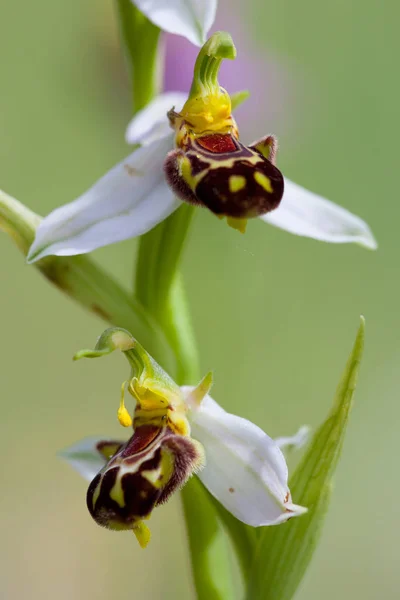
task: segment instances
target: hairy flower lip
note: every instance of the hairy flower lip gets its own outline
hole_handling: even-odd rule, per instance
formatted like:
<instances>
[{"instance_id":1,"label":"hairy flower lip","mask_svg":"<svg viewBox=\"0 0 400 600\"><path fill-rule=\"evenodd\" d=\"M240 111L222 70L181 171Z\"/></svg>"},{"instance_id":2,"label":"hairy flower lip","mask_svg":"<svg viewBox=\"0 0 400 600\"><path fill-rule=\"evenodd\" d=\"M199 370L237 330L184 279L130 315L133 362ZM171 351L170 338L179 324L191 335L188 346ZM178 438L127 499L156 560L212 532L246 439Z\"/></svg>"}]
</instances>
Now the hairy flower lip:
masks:
<instances>
[{"instance_id":1,"label":"hairy flower lip","mask_svg":"<svg viewBox=\"0 0 400 600\"><path fill-rule=\"evenodd\" d=\"M91 481L87 494L87 507L94 520L103 527L120 530L133 528L142 519L148 518L155 507L167 501L172 494L183 486L191 475L203 466L203 451L199 443L187 436L174 433L170 428L150 425L142 425L136 428L129 440L121 444L115 453L104 465ZM94 447L98 454L102 452L101 441Z\"/></svg>"}]
</instances>

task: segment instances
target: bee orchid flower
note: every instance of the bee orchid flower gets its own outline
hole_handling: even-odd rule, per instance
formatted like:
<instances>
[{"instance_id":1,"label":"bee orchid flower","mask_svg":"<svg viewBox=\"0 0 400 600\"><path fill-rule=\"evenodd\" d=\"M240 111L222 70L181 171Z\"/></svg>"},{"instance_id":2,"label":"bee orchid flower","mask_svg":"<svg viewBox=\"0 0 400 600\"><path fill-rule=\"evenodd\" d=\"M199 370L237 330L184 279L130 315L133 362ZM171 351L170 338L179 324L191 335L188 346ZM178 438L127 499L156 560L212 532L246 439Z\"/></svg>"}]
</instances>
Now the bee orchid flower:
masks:
<instances>
[{"instance_id":1,"label":"bee orchid flower","mask_svg":"<svg viewBox=\"0 0 400 600\"><path fill-rule=\"evenodd\" d=\"M259 217L264 221L294 234L332 243L354 242L372 249L376 248L376 242L367 224L352 213L284 178L276 165L277 142L275 136L267 135L247 147L239 139L238 127L231 113L240 96L230 96L218 83L217 75L222 59L235 57L235 48L229 34L218 32L209 39L200 51L195 65L193 82L188 99L183 93L166 93L156 98L133 118L128 127L126 137L128 142L139 146L134 152L105 175L78 199L51 212L40 224L28 255L28 261L32 262L48 255L72 255L86 253L106 245L144 234L169 216L184 202L205 207L220 218L226 217L228 225L244 233L248 219Z\"/></svg>"},{"instance_id":2,"label":"bee orchid flower","mask_svg":"<svg viewBox=\"0 0 400 600\"><path fill-rule=\"evenodd\" d=\"M131 366L131 377L123 384L118 416L119 422L125 427L133 427L133 433L127 441L87 438L63 451L61 456L88 480L87 504L90 514L99 525L116 530L133 530L141 546L145 547L150 539L150 532L144 521L149 518L153 509L168 500L172 493L180 489L193 474L197 474L210 493L237 518L254 527L278 524L303 513L307 509L293 504L288 486L288 470L280 445L254 424L245 419L227 412L208 395L213 380L209 374L195 387L179 387L125 329L112 328L105 331L99 339L94 350L82 350L75 358L104 356L117 349L123 351ZM132 418L125 405L124 398L125 385L136 403ZM296 444L296 439L284 438L282 445Z\"/></svg>"}]
</instances>

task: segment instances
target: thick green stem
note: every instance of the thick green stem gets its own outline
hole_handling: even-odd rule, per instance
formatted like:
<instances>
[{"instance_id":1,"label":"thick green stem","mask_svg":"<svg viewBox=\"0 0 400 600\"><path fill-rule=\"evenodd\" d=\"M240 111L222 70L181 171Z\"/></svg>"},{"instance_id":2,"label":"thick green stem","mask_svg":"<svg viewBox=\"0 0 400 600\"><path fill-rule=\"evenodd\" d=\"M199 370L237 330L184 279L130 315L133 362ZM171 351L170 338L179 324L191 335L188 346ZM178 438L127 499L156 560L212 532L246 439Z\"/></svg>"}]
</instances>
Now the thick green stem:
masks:
<instances>
[{"instance_id":1,"label":"thick green stem","mask_svg":"<svg viewBox=\"0 0 400 600\"><path fill-rule=\"evenodd\" d=\"M199 360L198 353L190 317L190 313L181 274L176 272L175 278L171 287L168 299L168 303L165 308L165 315L163 320L164 326L164 331L171 346L174 349L176 358L176 380L182 385L199 381Z\"/></svg>"},{"instance_id":2,"label":"thick green stem","mask_svg":"<svg viewBox=\"0 0 400 600\"><path fill-rule=\"evenodd\" d=\"M186 522L194 581L198 600L232 600L235 596L230 569L228 550L228 541L225 537L215 512L212 508L208 494L197 477L193 477L185 486L182 491L183 508Z\"/></svg>"},{"instance_id":3,"label":"thick green stem","mask_svg":"<svg viewBox=\"0 0 400 600\"><path fill-rule=\"evenodd\" d=\"M139 249L136 267L136 297L154 316L163 328L177 358L177 371L173 374L180 383L193 384L198 377L198 356L186 301L182 279L178 271L179 265L189 228L194 212L194 207L184 204L167 219L142 237L139 244Z\"/></svg>"}]
</instances>

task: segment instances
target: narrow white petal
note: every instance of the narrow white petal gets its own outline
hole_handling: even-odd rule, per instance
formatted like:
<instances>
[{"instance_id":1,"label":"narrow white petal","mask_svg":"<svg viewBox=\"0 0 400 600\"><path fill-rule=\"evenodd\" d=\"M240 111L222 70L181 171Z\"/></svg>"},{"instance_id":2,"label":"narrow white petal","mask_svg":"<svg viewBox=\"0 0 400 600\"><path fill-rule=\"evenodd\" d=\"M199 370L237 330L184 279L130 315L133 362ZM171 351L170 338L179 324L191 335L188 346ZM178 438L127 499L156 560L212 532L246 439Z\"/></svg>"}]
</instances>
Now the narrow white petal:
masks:
<instances>
[{"instance_id":1,"label":"narrow white petal","mask_svg":"<svg viewBox=\"0 0 400 600\"><path fill-rule=\"evenodd\" d=\"M206 36L214 21L217 4L217 0L132 0L139 10L145 14L148 19L163 30L171 33L181 35L185 37L194 44L200 46L205 42Z\"/></svg>"},{"instance_id":2,"label":"narrow white petal","mask_svg":"<svg viewBox=\"0 0 400 600\"><path fill-rule=\"evenodd\" d=\"M187 94L180 92L167 92L158 96L134 116L127 128L125 136L127 142L131 144L139 144L146 145L160 138L167 136L172 132L167 117L167 112L174 107L177 112L181 110L187 98Z\"/></svg>"},{"instance_id":3,"label":"narrow white petal","mask_svg":"<svg viewBox=\"0 0 400 600\"><path fill-rule=\"evenodd\" d=\"M86 253L100 247L143 234L169 216L180 204L164 180L163 161L172 144L172 135L137 150L107 173L84 194L74 201L56 209L43 219L36 232L36 236L28 255L28 262L32 262L48 255L57 255L62 256Z\"/></svg>"},{"instance_id":4,"label":"narrow white petal","mask_svg":"<svg viewBox=\"0 0 400 600\"><path fill-rule=\"evenodd\" d=\"M303 508L292 505L287 482L288 474L286 462L282 453L276 443L256 425L245 419L226 412L208 395L199 407L192 407L190 414L193 438L198 439L204 446L206 457L206 466L198 475L210 492L238 519L252 526L270 525L280 523L297 514L304 512Z\"/></svg>"},{"instance_id":5,"label":"narrow white petal","mask_svg":"<svg viewBox=\"0 0 400 600\"><path fill-rule=\"evenodd\" d=\"M107 462L103 455L99 452L96 447L98 443L104 440L104 437L88 437L65 449L58 454L61 458L71 465L76 471L88 481L91 481Z\"/></svg>"},{"instance_id":6,"label":"narrow white petal","mask_svg":"<svg viewBox=\"0 0 400 600\"><path fill-rule=\"evenodd\" d=\"M298 431L292 436L275 438L275 442L281 450L294 449L299 449L305 446L309 439L310 435L311 428L305 425L300 427Z\"/></svg>"},{"instance_id":7,"label":"narrow white petal","mask_svg":"<svg viewBox=\"0 0 400 600\"><path fill-rule=\"evenodd\" d=\"M278 209L261 217L262 220L282 229L294 234L332 243L357 243L370 249L377 249L377 244L369 227L362 219L340 206L296 184L285 178L285 190L281 204Z\"/></svg>"}]
</instances>

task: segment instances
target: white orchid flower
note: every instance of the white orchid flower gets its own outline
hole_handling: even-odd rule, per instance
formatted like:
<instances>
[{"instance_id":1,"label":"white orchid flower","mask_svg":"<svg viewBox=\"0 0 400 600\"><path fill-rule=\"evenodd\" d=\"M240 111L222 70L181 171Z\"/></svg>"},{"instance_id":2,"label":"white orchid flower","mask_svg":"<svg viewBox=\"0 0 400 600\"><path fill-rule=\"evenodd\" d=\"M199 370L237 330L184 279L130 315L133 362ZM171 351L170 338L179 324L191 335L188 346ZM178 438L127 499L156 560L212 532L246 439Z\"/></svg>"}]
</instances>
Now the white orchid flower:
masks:
<instances>
[{"instance_id":1,"label":"white orchid flower","mask_svg":"<svg viewBox=\"0 0 400 600\"><path fill-rule=\"evenodd\" d=\"M127 142L141 146L105 175L78 199L51 212L40 224L28 255L28 261L32 262L51 254L70 255L85 253L106 245L144 234L175 211L183 201L207 207L219 217L226 216L228 224L243 232L248 218L258 216L265 222L297 235L333 243L354 242L373 250L378 246L366 222L345 209L283 177L275 165L276 143L274 136L268 136L246 147L239 141L237 126L231 114L231 99L216 80L221 59L235 57L234 45L227 34L218 33L213 35L200 52L196 62L193 82L189 97L181 93L165 93L156 98L132 119L126 131ZM204 69L206 62L214 64L212 68Z\"/></svg>"},{"instance_id":2,"label":"white orchid flower","mask_svg":"<svg viewBox=\"0 0 400 600\"><path fill-rule=\"evenodd\" d=\"M207 34L214 21L217 7L217 0L132 0L133 4L151 21L161 29L170 33L180 35L185 37L194 44L200 46L205 42Z\"/></svg>"},{"instance_id":3,"label":"white orchid flower","mask_svg":"<svg viewBox=\"0 0 400 600\"><path fill-rule=\"evenodd\" d=\"M94 350L83 350L76 356L94 358L108 354L116 349L122 350L132 367L131 378L123 384L118 419L125 428L133 425L134 432L127 441L107 440L95 437L87 438L65 450L60 455L90 482L87 494L88 510L97 523L108 528L120 530L132 529L143 547L149 542L149 530L142 520L149 517L156 506L163 503L196 473L212 495L239 520L254 527L278 524L303 513L307 509L293 504L288 486L288 468L279 445L257 426L244 418L228 413L208 395L213 380L210 374L203 379L197 387L178 387L173 381L125 329L113 328L105 331L100 337ZM125 406L124 392L126 383L129 393L135 398L136 404L132 419Z\"/></svg>"},{"instance_id":4,"label":"white orchid flower","mask_svg":"<svg viewBox=\"0 0 400 600\"><path fill-rule=\"evenodd\" d=\"M180 389L189 409L188 419L191 427L190 438L175 437L174 442L175 457L184 453L193 453L191 461L175 460L175 468L183 471L177 475L178 482L185 481L194 471L215 498L239 520L254 527L278 524L306 512L305 508L293 504L288 486L288 471L285 459L278 444L256 425L248 420L227 412L207 394L199 404L191 399L191 394L196 393L196 388L184 387ZM132 441L125 442L95 437L86 438L61 452L60 456L88 481L94 481L98 473L124 448L126 459L130 460L130 468L125 467L125 473L136 473L135 485L138 485L140 469L136 463L140 461L149 470L148 462L153 458L163 439L161 435L154 444L144 450L141 445L139 460L134 454ZM107 469L122 468L115 458ZM194 441L199 442L203 448L196 444L192 447ZM140 492L139 486L136 493Z\"/></svg>"}]
</instances>

